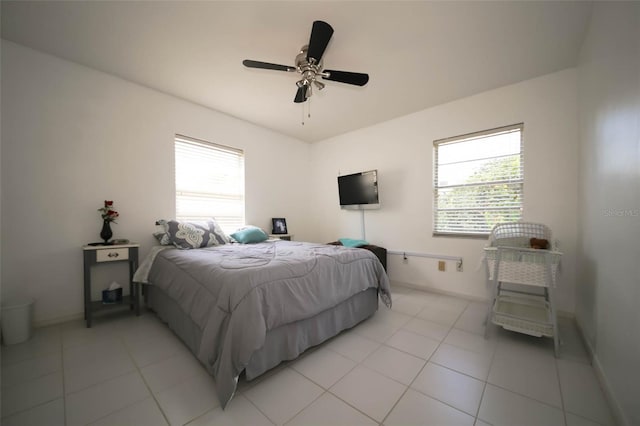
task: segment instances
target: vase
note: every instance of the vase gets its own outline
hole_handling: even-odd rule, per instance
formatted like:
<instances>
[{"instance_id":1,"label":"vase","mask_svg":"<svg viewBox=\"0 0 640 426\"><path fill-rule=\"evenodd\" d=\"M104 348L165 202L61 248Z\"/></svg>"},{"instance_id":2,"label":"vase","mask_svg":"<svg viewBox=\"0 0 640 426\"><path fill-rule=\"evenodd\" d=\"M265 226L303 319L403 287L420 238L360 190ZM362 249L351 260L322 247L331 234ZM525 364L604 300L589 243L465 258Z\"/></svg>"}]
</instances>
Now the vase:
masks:
<instances>
[{"instance_id":1,"label":"vase","mask_svg":"<svg viewBox=\"0 0 640 426\"><path fill-rule=\"evenodd\" d=\"M108 242L111 238L113 234L110 225L110 221L106 220L104 220L102 229L100 233L100 237L103 239L105 244L108 244Z\"/></svg>"}]
</instances>

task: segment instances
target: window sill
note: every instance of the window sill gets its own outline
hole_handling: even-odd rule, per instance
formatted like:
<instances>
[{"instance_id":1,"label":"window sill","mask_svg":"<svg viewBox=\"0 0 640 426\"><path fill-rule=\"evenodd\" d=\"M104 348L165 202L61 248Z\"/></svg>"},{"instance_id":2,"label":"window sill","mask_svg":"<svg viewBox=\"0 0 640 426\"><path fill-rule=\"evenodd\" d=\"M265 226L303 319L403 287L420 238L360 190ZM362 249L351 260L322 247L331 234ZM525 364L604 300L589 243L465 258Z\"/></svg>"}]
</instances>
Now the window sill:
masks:
<instances>
[{"instance_id":1,"label":"window sill","mask_svg":"<svg viewBox=\"0 0 640 426\"><path fill-rule=\"evenodd\" d=\"M485 234L473 234L457 233L435 232L431 235L434 237L445 237L465 239L487 240L490 235L489 233Z\"/></svg>"}]
</instances>

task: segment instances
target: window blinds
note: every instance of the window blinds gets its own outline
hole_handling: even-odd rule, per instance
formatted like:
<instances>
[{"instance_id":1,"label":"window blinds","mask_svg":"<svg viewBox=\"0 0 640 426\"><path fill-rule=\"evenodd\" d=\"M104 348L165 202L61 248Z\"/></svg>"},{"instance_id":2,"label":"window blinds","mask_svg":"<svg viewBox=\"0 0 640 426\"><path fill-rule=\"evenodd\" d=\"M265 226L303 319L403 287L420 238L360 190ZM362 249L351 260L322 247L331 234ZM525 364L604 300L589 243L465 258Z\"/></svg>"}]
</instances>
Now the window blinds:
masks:
<instances>
[{"instance_id":1,"label":"window blinds","mask_svg":"<svg viewBox=\"0 0 640 426\"><path fill-rule=\"evenodd\" d=\"M182 220L205 220L213 216L225 232L231 233L244 225L244 156L243 151L182 136L176 134L175 143L176 218Z\"/></svg>"},{"instance_id":2,"label":"window blinds","mask_svg":"<svg viewBox=\"0 0 640 426\"><path fill-rule=\"evenodd\" d=\"M496 223L519 221L522 217L523 195L523 158L522 141L523 123L516 125L440 140L434 142L434 235L474 235L483 236L488 234Z\"/></svg>"}]
</instances>

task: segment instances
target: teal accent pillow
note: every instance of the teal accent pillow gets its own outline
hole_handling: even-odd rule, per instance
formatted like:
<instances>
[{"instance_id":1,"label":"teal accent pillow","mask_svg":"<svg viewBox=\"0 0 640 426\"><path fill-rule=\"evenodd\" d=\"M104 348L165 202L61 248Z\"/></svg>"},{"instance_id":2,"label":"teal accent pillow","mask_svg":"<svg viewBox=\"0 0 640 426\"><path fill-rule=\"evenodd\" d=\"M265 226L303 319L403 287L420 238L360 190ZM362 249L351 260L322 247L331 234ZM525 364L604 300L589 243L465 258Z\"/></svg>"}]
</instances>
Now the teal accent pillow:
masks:
<instances>
[{"instance_id":1,"label":"teal accent pillow","mask_svg":"<svg viewBox=\"0 0 640 426\"><path fill-rule=\"evenodd\" d=\"M355 248L364 246L369 244L367 241L347 238L343 238L339 239L340 242L343 246L348 247Z\"/></svg>"},{"instance_id":2,"label":"teal accent pillow","mask_svg":"<svg viewBox=\"0 0 640 426\"><path fill-rule=\"evenodd\" d=\"M246 244L262 242L269 238L267 234L261 229L257 227L246 227L240 229L234 233L230 235L235 240L240 243Z\"/></svg>"}]
</instances>

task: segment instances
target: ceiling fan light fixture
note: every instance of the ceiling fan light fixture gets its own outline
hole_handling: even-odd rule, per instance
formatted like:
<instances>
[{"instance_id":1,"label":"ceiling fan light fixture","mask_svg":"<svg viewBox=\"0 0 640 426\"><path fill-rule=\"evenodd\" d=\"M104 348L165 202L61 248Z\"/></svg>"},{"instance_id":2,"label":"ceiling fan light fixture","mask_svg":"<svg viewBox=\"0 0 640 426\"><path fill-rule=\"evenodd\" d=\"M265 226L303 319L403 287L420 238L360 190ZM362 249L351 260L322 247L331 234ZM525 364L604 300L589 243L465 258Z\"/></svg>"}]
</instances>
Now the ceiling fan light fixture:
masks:
<instances>
[{"instance_id":1,"label":"ceiling fan light fixture","mask_svg":"<svg viewBox=\"0 0 640 426\"><path fill-rule=\"evenodd\" d=\"M307 99L306 94L306 89L304 85L303 85L298 88L294 101L296 103L302 103L306 102Z\"/></svg>"}]
</instances>

